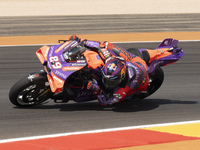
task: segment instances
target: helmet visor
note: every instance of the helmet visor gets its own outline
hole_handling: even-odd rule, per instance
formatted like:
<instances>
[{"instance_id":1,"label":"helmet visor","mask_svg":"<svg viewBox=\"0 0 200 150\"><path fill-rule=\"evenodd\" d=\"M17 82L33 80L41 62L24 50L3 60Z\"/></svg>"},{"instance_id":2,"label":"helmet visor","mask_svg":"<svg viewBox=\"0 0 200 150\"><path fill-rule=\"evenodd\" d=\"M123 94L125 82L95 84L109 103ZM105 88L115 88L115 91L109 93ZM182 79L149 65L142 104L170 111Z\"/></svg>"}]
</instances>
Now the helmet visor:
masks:
<instances>
[{"instance_id":1,"label":"helmet visor","mask_svg":"<svg viewBox=\"0 0 200 150\"><path fill-rule=\"evenodd\" d=\"M106 85L108 87L112 87L112 88L117 86L121 83L122 79L118 78L114 79L105 77L106 76L103 76L102 80L105 86Z\"/></svg>"}]
</instances>

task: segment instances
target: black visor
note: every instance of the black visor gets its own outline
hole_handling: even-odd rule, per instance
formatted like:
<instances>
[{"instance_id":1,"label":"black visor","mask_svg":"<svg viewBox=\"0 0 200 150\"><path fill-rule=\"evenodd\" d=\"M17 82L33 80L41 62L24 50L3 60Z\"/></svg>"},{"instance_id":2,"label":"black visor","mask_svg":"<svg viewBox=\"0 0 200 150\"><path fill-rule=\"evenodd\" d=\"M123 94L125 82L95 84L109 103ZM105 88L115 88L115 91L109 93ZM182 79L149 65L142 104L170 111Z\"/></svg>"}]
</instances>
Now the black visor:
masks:
<instances>
[{"instance_id":1,"label":"black visor","mask_svg":"<svg viewBox=\"0 0 200 150\"><path fill-rule=\"evenodd\" d=\"M102 80L104 84L105 85L109 87L115 88L113 87L115 87L121 83L122 79L116 78L118 79L111 79L104 77L103 76Z\"/></svg>"}]
</instances>

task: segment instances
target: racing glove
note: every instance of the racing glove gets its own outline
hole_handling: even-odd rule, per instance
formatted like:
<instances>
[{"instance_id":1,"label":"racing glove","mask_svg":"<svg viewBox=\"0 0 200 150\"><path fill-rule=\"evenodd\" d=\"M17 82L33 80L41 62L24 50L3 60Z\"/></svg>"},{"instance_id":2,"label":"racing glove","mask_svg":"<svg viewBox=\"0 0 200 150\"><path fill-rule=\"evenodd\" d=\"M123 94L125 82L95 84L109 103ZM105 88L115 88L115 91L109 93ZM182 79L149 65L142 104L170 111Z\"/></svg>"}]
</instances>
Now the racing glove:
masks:
<instances>
[{"instance_id":1,"label":"racing glove","mask_svg":"<svg viewBox=\"0 0 200 150\"><path fill-rule=\"evenodd\" d=\"M108 103L105 96L103 94L99 94L98 96L97 94L97 98L99 102L102 106L107 106L108 104Z\"/></svg>"},{"instance_id":2,"label":"racing glove","mask_svg":"<svg viewBox=\"0 0 200 150\"><path fill-rule=\"evenodd\" d=\"M112 105L119 102L120 100L120 98L112 97L112 98L108 100L108 105Z\"/></svg>"},{"instance_id":3,"label":"racing glove","mask_svg":"<svg viewBox=\"0 0 200 150\"><path fill-rule=\"evenodd\" d=\"M129 93L131 90L131 88L127 86L124 88L118 88L118 90L114 93L113 94L111 98L109 99L108 100L108 104L110 105L121 102L124 100L128 92Z\"/></svg>"},{"instance_id":4,"label":"racing glove","mask_svg":"<svg viewBox=\"0 0 200 150\"><path fill-rule=\"evenodd\" d=\"M116 94L115 92L115 94L109 93L107 94L102 91L98 96L97 94L98 101L99 101L101 105L105 106L108 105L112 105L120 102L124 100L125 96L120 94Z\"/></svg>"},{"instance_id":5,"label":"racing glove","mask_svg":"<svg viewBox=\"0 0 200 150\"><path fill-rule=\"evenodd\" d=\"M105 95L101 94L97 95L97 98L101 105L103 106L112 105L119 102L120 100L120 99L113 97L108 100L107 100Z\"/></svg>"},{"instance_id":6,"label":"racing glove","mask_svg":"<svg viewBox=\"0 0 200 150\"><path fill-rule=\"evenodd\" d=\"M80 42L81 39L75 35L73 35L68 39L70 40L74 40Z\"/></svg>"},{"instance_id":7,"label":"racing glove","mask_svg":"<svg viewBox=\"0 0 200 150\"><path fill-rule=\"evenodd\" d=\"M105 59L107 59L112 56L112 55L107 48L107 46L104 42L90 41L85 41L84 44L85 47L89 48L94 51L97 52L98 52L98 53L104 62L107 60Z\"/></svg>"},{"instance_id":8,"label":"racing glove","mask_svg":"<svg viewBox=\"0 0 200 150\"><path fill-rule=\"evenodd\" d=\"M99 86L98 85L96 80L89 80L87 85L87 89L93 91L93 93L97 95L98 94L99 94L101 90Z\"/></svg>"}]
</instances>

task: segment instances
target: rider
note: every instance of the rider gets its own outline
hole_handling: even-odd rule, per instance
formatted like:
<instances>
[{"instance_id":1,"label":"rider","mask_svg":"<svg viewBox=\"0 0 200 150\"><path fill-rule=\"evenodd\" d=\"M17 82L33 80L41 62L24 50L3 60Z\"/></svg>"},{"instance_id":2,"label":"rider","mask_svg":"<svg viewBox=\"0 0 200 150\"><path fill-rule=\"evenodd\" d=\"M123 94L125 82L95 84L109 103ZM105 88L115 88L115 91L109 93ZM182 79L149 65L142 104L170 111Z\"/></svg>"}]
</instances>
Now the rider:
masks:
<instances>
[{"instance_id":1,"label":"rider","mask_svg":"<svg viewBox=\"0 0 200 150\"><path fill-rule=\"evenodd\" d=\"M126 96L132 95L138 92L145 91L146 91L147 88L149 83L149 79L146 62L142 59L139 57L129 53L123 49L115 45L108 42L104 42L92 41L80 39L75 35L73 35L68 39L71 40L76 40L83 43L85 47L89 48L94 51L98 52L105 64L102 69L101 72L101 76L102 80L97 80L99 81L93 80L88 82L87 87L87 89L92 90L97 96L98 100L103 106L107 105L111 105L115 103L118 103L124 100Z\"/></svg>"}]
</instances>

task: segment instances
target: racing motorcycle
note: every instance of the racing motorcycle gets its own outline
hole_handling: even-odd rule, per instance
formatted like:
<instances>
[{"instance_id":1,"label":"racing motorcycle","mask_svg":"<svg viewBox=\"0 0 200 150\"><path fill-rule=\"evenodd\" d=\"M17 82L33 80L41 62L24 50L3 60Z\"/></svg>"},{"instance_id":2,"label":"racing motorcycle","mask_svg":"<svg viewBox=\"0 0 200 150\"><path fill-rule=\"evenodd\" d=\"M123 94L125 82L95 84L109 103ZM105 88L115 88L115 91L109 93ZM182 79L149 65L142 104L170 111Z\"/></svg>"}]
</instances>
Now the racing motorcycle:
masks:
<instances>
[{"instance_id":1,"label":"racing motorcycle","mask_svg":"<svg viewBox=\"0 0 200 150\"><path fill-rule=\"evenodd\" d=\"M53 99L56 103L61 102L68 102L69 100L73 100L76 102L82 102L96 100L97 96L85 86L86 81L93 79L93 75L92 70L105 65L98 53L87 48L83 46L83 44L76 41L59 40L59 44L51 46L42 46L38 51L37 49L36 54L41 63L44 67L44 69L36 72L31 73L20 80L14 84L10 90L9 94L9 98L11 102L15 105L20 107L27 106L31 106L41 104L49 99ZM166 65L171 64L181 59L184 54L182 49L178 47L178 40L173 39L169 38L162 41L160 45L154 50L129 48L127 51L130 55L135 55L140 57L147 63L150 80L147 90L143 92L138 92L133 95L128 95L125 101L132 100L131 101L143 99L149 96L158 90L162 84L164 79L164 75L163 71L161 67Z\"/></svg>"}]
</instances>

